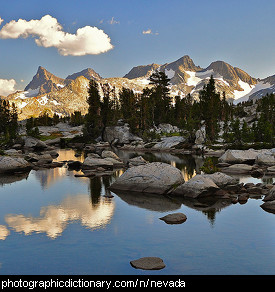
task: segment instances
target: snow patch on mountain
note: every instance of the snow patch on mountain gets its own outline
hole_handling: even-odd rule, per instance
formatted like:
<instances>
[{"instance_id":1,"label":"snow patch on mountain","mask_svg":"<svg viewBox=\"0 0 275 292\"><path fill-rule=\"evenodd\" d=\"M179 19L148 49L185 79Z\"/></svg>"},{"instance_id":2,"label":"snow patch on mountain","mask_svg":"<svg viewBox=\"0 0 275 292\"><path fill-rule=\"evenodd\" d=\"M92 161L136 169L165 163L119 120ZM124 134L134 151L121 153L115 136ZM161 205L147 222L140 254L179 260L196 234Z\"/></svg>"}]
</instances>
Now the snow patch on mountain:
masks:
<instances>
[{"instance_id":1,"label":"snow patch on mountain","mask_svg":"<svg viewBox=\"0 0 275 292\"><path fill-rule=\"evenodd\" d=\"M242 91L234 90L234 95L235 99L239 99L251 93L251 92L255 86L256 85L250 85L247 83L241 80L239 80L238 83L243 90Z\"/></svg>"},{"instance_id":2,"label":"snow patch on mountain","mask_svg":"<svg viewBox=\"0 0 275 292\"><path fill-rule=\"evenodd\" d=\"M174 77L175 73L176 72L172 69L165 69L165 74L169 77L167 78L172 79Z\"/></svg>"},{"instance_id":3,"label":"snow patch on mountain","mask_svg":"<svg viewBox=\"0 0 275 292\"><path fill-rule=\"evenodd\" d=\"M235 104L239 104L237 103L248 101L249 97L254 93L263 89L266 89L271 87L272 85L269 83L265 83L262 81L259 82L255 85L250 85L240 80L239 82L240 86L245 90L243 91L239 91L235 90L234 93L235 98L234 103Z\"/></svg>"},{"instance_id":4,"label":"snow patch on mountain","mask_svg":"<svg viewBox=\"0 0 275 292\"><path fill-rule=\"evenodd\" d=\"M196 76L196 72L190 71L184 71L190 76L187 80L187 85L190 86L195 86L200 82L201 82L202 79Z\"/></svg>"},{"instance_id":5,"label":"snow patch on mountain","mask_svg":"<svg viewBox=\"0 0 275 292\"><path fill-rule=\"evenodd\" d=\"M43 96L42 97L38 99L38 102L41 104L39 105L43 105L47 104L48 100L47 95Z\"/></svg>"}]
</instances>

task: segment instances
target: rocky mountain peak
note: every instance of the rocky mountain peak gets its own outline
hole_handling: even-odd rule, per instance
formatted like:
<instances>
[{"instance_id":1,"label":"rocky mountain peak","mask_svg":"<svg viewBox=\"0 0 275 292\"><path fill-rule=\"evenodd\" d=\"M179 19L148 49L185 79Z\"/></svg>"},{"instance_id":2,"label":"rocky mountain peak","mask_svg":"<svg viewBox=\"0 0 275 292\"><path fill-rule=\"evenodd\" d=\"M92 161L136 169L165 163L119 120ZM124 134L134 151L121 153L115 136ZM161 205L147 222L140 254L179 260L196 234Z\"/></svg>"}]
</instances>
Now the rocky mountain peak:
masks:
<instances>
[{"instance_id":1,"label":"rocky mountain peak","mask_svg":"<svg viewBox=\"0 0 275 292\"><path fill-rule=\"evenodd\" d=\"M249 74L242 70L236 67L234 67L227 63L223 61L214 61L204 70L207 71L213 70L213 75L218 74L223 77L224 80L230 84L234 89L239 90L243 90L240 86L239 81L240 80L249 84L250 85L256 84L257 80L249 75Z\"/></svg>"},{"instance_id":2,"label":"rocky mountain peak","mask_svg":"<svg viewBox=\"0 0 275 292\"><path fill-rule=\"evenodd\" d=\"M202 68L198 66L196 66L191 58L187 55L185 55L176 61L171 63L167 64L167 67L172 68L173 66L176 70L178 68L183 69L187 71L197 71L202 70Z\"/></svg>"},{"instance_id":3,"label":"rocky mountain peak","mask_svg":"<svg viewBox=\"0 0 275 292\"><path fill-rule=\"evenodd\" d=\"M34 95L39 95L47 93L53 91L51 90L56 90L62 87L66 84L65 80L59 77L58 77L51 73L41 66L39 66L37 72L34 76L31 82L25 87L25 91L33 92Z\"/></svg>"},{"instance_id":4,"label":"rocky mountain peak","mask_svg":"<svg viewBox=\"0 0 275 292\"><path fill-rule=\"evenodd\" d=\"M66 76L66 80L75 80L77 77L82 76L83 76L89 80L92 79L96 80L94 81L99 81L103 78L100 75L91 68L88 68L74 74Z\"/></svg>"},{"instance_id":5,"label":"rocky mountain peak","mask_svg":"<svg viewBox=\"0 0 275 292\"><path fill-rule=\"evenodd\" d=\"M160 67L160 65L153 63L152 64L146 65L142 65L134 67L124 76L124 78L133 79L143 77L148 77L156 70Z\"/></svg>"}]
</instances>

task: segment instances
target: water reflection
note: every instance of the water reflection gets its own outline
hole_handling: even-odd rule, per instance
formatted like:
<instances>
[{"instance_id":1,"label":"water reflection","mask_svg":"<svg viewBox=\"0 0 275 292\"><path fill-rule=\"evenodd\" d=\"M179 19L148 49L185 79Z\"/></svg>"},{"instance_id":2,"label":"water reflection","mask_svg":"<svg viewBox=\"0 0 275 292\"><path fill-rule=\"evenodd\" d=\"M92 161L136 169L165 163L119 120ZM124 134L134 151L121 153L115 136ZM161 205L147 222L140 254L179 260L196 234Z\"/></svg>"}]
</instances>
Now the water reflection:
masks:
<instances>
[{"instance_id":1,"label":"water reflection","mask_svg":"<svg viewBox=\"0 0 275 292\"><path fill-rule=\"evenodd\" d=\"M115 206L113 201L103 198L99 198L96 203L91 204L89 196L86 194L79 194L77 195L69 195L57 205L51 205L41 208L39 217L29 216L18 214L9 214L5 216L5 220L8 226L17 232L22 232L26 235L30 235L34 232L39 233L46 233L47 236L53 239L60 236L70 222L79 221L81 225L92 230L105 227L110 221L114 212ZM5 234L1 232L2 237Z\"/></svg>"},{"instance_id":2,"label":"water reflection","mask_svg":"<svg viewBox=\"0 0 275 292\"><path fill-rule=\"evenodd\" d=\"M27 235L34 233L44 233L49 237L53 239L61 235L69 223L77 221L81 223L85 228L94 229L102 228L109 224L114 212L115 206L114 201L104 197L112 194L107 188L125 171L122 169L115 171L112 176L108 176L88 178L74 178L75 171L68 171L66 165L63 167L33 171L18 175L0 176L0 184L9 184L23 180L27 180L30 176L35 177L40 183L43 190L56 183L64 184L63 178L68 177L72 180L81 181L88 185L90 195L86 194L81 194L69 195L58 204L45 206L40 209L39 217L21 214L7 214L4 219L8 226L0 225L0 240L5 240L10 233L9 228ZM229 200L211 199L188 200L181 198L172 198L151 194L146 194L127 192L128 193L118 192L117 196L128 204L141 208L158 212L165 212L179 209L183 205L201 212L206 215L207 219L213 224L217 213L232 204ZM117 153L124 161L141 154L148 162L159 161L169 163L181 170L186 181L195 175L203 164L203 157L187 155L180 155L176 156L169 153L142 153L124 152L120 151ZM76 160L83 161L83 155L75 157L75 150L59 150L59 156L55 161L63 161ZM265 181L269 183L273 182L272 178L266 180L242 176L239 178L242 183L252 182L256 183Z\"/></svg>"},{"instance_id":3,"label":"water reflection","mask_svg":"<svg viewBox=\"0 0 275 292\"><path fill-rule=\"evenodd\" d=\"M183 205L201 212L205 215L211 224L212 225L214 225L217 213L221 212L221 210L231 205L233 205L232 204L231 200L212 197L204 197L206 198L192 199L185 199L183 198L179 199Z\"/></svg>"},{"instance_id":4,"label":"water reflection","mask_svg":"<svg viewBox=\"0 0 275 292\"><path fill-rule=\"evenodd\" d=\"M160 212L165 212L179 209L181 206L181 202L178 202L176 199L165 196L153 194L132 192L116 192L117 197L118 196L129 205L137 206L137 207L149 210Z\"/></svg>"},{"instance_id":5,"label":"water reflection","mask_svg":"<svg viewBox=\"0 0 275 292\"><path fill-rule=\"evenodd\" d=\"M217 214L223 209L231 205L232 204L231 200L227 199L222 199L211 197L202 198L198 199L188 199L177 197L172 197L161 195L144 193L132 192L115 192L115 194L128 204L152 211L163 212L173 211L181 208L182 204L183 205L201 212L206 215L207 218L213 226Z\"/></svg>"},{"instance_id":6,"label":"water reflection","mask_svg":"<svg viewBox=\"0 0 275 292\"><path fill-rule=\"evenodd\" d=\"M10 184L15 182L23 180L27 180L30 172L27 172L18 174L20 173L14 175L10 174L1 174L0 177L0 186L2 186L6 184Z\"/></svg>"},{"instance_id":7,"label":"water reflection","mask_svg":"<svg viewBox=\"0 0 275 292\"><path fill-rule=\"evenodd\" d=\"M6 238L10 233L10 232L6 226L2 225L0 225L0 240L5 240Z\"/></svg>"}]
</instances>

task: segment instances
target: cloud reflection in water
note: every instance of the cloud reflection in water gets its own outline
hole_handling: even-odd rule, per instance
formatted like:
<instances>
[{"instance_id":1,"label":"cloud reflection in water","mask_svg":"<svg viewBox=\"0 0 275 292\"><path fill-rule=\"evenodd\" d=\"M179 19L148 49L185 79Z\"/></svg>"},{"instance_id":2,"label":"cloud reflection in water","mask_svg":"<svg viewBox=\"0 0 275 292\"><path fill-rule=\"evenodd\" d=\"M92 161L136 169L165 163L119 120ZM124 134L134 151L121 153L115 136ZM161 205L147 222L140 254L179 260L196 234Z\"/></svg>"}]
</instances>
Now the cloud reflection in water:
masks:
<instances>
[{"instance_id":1,"label":"cloud reflection in water","mask_svg":"<svg viewBox=\"0 0 275 292\"><path fill-rule=\"evenodd\" d=\"M103 228L109 223L113 215L115 206L112 200L105 198L100 198L97 204L91 204L90 197L83 194L80 194L66 197L59 205L51 205L41 208L39 217L27 216L20 214L9 214L5 216L5 220L9 227L13 229L17 232L22 232L26 235L30 235L34 232L39 233L46 233L47 236L54 239L60 236L70 222L80 221L81 225L91 230ZM2 237L3 235L1 231Z\"/></svg>"}]
</instances>

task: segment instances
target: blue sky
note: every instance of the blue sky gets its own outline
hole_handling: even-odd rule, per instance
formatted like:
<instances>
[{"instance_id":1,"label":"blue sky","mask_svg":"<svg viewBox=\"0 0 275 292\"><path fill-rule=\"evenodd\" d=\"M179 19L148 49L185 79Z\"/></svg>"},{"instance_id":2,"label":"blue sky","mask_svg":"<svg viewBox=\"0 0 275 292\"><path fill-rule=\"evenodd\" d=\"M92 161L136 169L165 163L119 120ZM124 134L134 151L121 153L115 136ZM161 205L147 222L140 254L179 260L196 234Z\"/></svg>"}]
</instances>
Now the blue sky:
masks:
<instances>
[{"instance_id":1,"label":"blue sky","mask_svg":"<svg viewBox=\"0 0 275 292\"><path fill-rule=\"evenodd\" d=\"M2 33L0 40L0 79L16 80L15 89L23 89L32 78L40 65L56 75L64 78L73 73L91 67L103 77L120 77L126 74L134 66L155 63L161 64L174 61L187 54L191 57L196 65L206 67L213 61L222 60L245 71L256 78L264 78L275 74L275 0L232 0L228 1L214 0L165 0L138 1L110 0L101 1L87 0L58 0L52 1L14 0L8 1L0 0L0 35ZM48 20L56 21L56 26L62 26L63 39L56 45L55 40L49 44L47 32L39 33L37 25L25 32L26 34L11 38L14 28L4 29L12 21L24 20L27 26L31 20L39 20L46 15L50 16ZM93 45L89 33L94 34L93 38L102 37L98 43L102 42L101 53L94 54ZM71 48L67 48L71 38L77 36L77 30L89 26L85 33L86 40L75 38ZM81 45L81 41L86 42L87 48L87 55ZM48 30L50 36L54 35Z\"/></svg>"}]
</instances>

